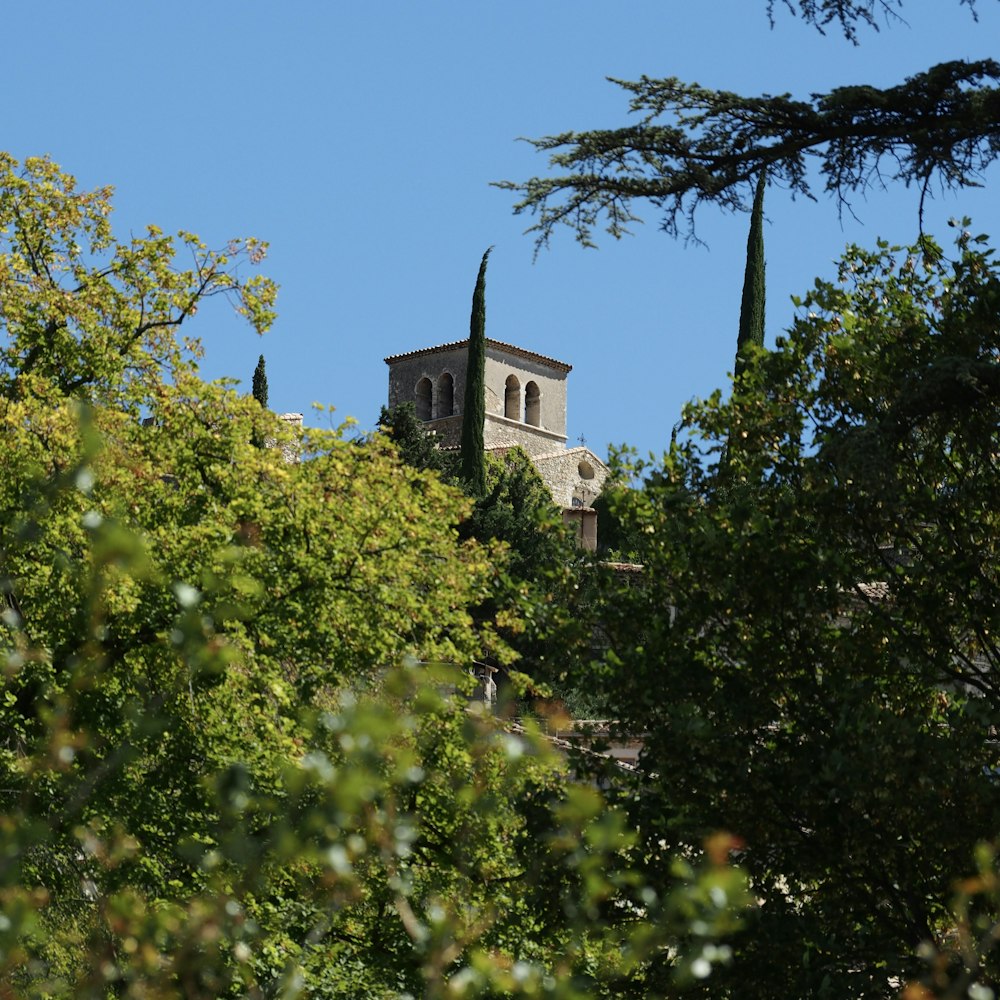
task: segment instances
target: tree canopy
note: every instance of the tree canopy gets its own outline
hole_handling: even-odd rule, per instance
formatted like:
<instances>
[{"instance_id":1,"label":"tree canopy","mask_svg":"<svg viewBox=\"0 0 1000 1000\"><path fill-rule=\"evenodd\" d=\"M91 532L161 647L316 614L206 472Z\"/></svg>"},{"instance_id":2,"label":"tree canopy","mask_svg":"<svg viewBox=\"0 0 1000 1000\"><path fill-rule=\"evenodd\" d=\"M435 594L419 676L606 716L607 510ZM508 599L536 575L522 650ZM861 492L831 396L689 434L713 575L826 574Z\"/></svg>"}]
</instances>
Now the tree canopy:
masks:
<instances>
[{"instance_id":1,"label":"tree canopy","mask_svg":"<svg viewBox=\"0 0 1000 1000\"><path fill-rule=\"evenodd\" d=\"M198 343L177 333L214 295L229 294L260 331L272 317L274 285L243 270L259 261L263 245L248 239L215 254L189 234L117 243L109 229L110 192L83 192L49 160L4 161L0 187L0 430L0 872L0 992L6 997L280 997L489 996L572 998L640 992L652 962L670 958L673 992L728 960L718 938L734 930L749 898L725 851L685 852L668 891L653 893L638 873L625 814L569 774L565 759L531 728L512 729L468 709L469 663L516 656L495 622L474 613L493 596L508 559L504 545L458 538L472 504L439 477L407 466L384 435L358 441L336 430L295 430L228 383L205 383L197 377ZM506 608L505 633L528 627L516 608ZM193 268L176 267L178 248L194 252Z\"/></svg>"},{"instance_id":2,"label":"tree canopy","mask_svg":"<svg viewBox=\"0 0 1000 1000\"><path fill-rule=\"evenodd\" d=\"M834 281L818 281L775 351L756 355L730 400L715 396L686 408L686 429L658 465L634 464L642 489L608 491L608 502L628 531L643 573L639 585L623 588L609 570L600 620L608 651L587 676L627 732L645 734L644 763L629 801L653 879L661 855L718 827L738 835L759 907L750 932L736 940L732 979L712 980L712 997L894 997L909 978L952 996L997 990L998 968L991 934L973 935L951 904L963 876L981 893L997 875L992 848L1000 818L995 730L1000 720L998 526L1000 394L1000 271L984 240L961 230L954 258L928 239L909 249L849 250ZM999 917L995 896L962 904L984 929Z\"/></svg>"},{"instance_id":3,"label":"tree canopy","mask_svg":"<svg viewBox=\"0 0 1000 1000\"><path fill-rule=\"evenodd\" d=\"M793 14L798 14L803 20L816 26L821 32L827 27L834 24L838 25L849 40L857 41L858 24L878 31L880 18L885 23L903 19L899 12L904 9L904 0L767 0L766 13L773 23L776 10L786 9ZM976 0L959 0L960 4L969 8L970 13L975 17Z\"/></svg>"},{"instance_id":4,"label":"tree canopy","mask_svg":"<svg viewBox=\"0 0 1000 1000\"><path fill-rule=\"evenodd\" d=\"M640 121L621 128L559 134L531 141L537 150L547 153L555 175L498 184L521 195L513 211L537 217L530 229L539 247L547 245L557 227L567 226L582 245L594 247L598 225L618 239L640 218L636 202L647 201L659 212L661 226L670 235L694 235L696 210L707 202L731 211L746 209L760 173L797 195L813 198L814 169L840 208L850 208L851 197L893 181L918 188L920 205L931 190L979 186L984 171L1000 156L1000 65L992 60L944 62L893 87L845 86L801 100L786 94L747 97L673 79L613 80L629 94L629 109Z\"/></svg>"},{"instance_id":5,"label":"tree canopy","mask_svg":"<svg viewBox=\"0 0 1000 1000\"><path fill-rule=\"evenodd\" d=\"M553 662L565 663L587 653L579 619L577 575L580 570L579 555L548 490L528 455L519 447L484 454L485 491L477 496L460 470L460 455L437 448L434 436L417 417L412 402L380 411L379 427L388 434L404 462L420 470L432 470L469 494L473 504L470 515L458 526L459 538L506 546L504 561L498 564L491 595L474 610L474 615L488 621L505 620L512 611L514 628L504 631L504 638L518 654L518 669L537 676L537 671ZM520 620L526 615L532 619L532 627L525 631Z\"/></svg>"},{"instance_id":6,"label":"tree canopy","mask_svg":"<svg viewBox=\"0 0 1000 1000\"><path fill-rule=\"evenodd\" d=\"M520 182L500 181L497 186L518 193L514 214L530 214L537 250L548 245L555 230L566 225L580 244L593 247L598 226L617 239L642 220L636 202L647 201L660 213L660 226L670 235L694 236L696 209L708 202L729 211L745 211L760 174L798 196L814 198L812 173L819 171L825 193L835 198L839 210L850 210L852 198L893 180L918 189L921 220L925 198L932 192L979 185L984 171L1000 156L1000 64L991 59L946 61L886 89L855 83L802 99L789 94L746 96L669 78L610 79L629 94L629 110L639 121L621 128L562 133L528 141L548 158L552 174ZM784 9L822 30L837 23L847 38L857 44L859 24L878 30L880 21L902 20L903 0L766 0L768 18ZM976 0L959 0L975 18Z\"/></svg>"},{"instance_id":7,"label":"tree canopy","mask_svg":"<svg viewBox=\"0 0 1000 1000\"><path fill-rule=\"evenodd\" d=\"M434 470L453 477L457 463L454 453L441 451L437 446L434 434L428 431L424 422L417 417L415 403L409 401L390 408L384 405L380 409L378 424L380 431L387 434L393 442L401 459L408 465L421 470Z\"/></svg>"},{"instance_id":8,"label":"tree canopy","mask_svg":"<svg viewBox=\"0 0 1000 1000\"><path fill-rule=\"evenodd\" d=\"M162 381L197 357L198 344L185 345L175 334L210 298L226 296L257 332L266 331L274 318L275 284L259 274L243 275L265 257L267 244L254 238L233 240L219 251L208 248L196 235L182 231L176 239L149 225L146 236L117 241L110 226L111 188L79 192L74 179L47 158L31 158L22 165L9 155L0 152L0 253L5 264L0 276L0 322L5 341L0 349L0 395L15 400L43 383L59 394L132 409L155 393ZM193 263L180 266L178 256Z\"/></svg>"}]
</instances>

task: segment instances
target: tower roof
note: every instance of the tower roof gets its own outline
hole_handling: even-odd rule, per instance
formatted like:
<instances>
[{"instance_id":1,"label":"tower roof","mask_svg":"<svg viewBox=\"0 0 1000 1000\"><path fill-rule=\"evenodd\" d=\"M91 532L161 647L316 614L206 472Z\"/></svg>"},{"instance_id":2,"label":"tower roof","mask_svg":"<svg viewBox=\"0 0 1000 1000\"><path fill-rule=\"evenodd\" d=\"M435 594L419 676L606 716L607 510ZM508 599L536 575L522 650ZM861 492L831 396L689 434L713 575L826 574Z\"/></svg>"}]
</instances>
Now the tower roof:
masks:
<instances>
[{"instance_id":1,"label":"tower roof","mask_svg":"<svg viewBox=\"0 0 1000 1000\"><path fill-rule=\"evenodd\" d=\"M486 342L487 348L492 348L522 359L542 364L562 372L567 373L572 370L572 366L564 362L506 343L487 338ZM439 352L444 352L467 347L469 340L465 339L460 341L452 342L395 355L384 358L385 364L392 365L396 362Z\"/></svg>"}]
</instances>

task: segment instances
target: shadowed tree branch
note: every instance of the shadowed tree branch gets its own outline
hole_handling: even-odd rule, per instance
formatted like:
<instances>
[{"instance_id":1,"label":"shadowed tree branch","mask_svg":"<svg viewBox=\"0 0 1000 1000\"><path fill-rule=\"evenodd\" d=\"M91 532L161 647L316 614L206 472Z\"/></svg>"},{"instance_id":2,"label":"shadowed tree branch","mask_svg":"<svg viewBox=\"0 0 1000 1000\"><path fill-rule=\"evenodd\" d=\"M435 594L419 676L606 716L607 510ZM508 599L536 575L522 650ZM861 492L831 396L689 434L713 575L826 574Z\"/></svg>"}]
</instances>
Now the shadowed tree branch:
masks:
<instances>
[{"instance_id":1,"label":"shadowed tree branch","mask_svg":"<svg viewBox=\"0 0 1000 1000\"><path fill-rule=\"evenodd\" d=\"M675 78L614 81L630 94L630 111L642 117L636 124L624 128L555 135L527 141L547 154L555 175L496 185L520 194L513 211L533 215L537 249L547 245L558 225L568 226L582 246L594 246L597 225L618 239L641 219L634 202L645 199L661 213L661 226L669 235L694 237L694 215L705 201L730 211L745 211L757 177L766 170L769 182L813 199L814 169L818 167L825 192L837 200L839 210L850 209L850 197L895 181L920 189L920 203L935 186L942 190L979 186L984 171L1000 154L1000 62L981 60L945 62L885 90L865 85L841 87L800 102L789 95L748 97L686 83Z\"/></svg>"}]
</instances>

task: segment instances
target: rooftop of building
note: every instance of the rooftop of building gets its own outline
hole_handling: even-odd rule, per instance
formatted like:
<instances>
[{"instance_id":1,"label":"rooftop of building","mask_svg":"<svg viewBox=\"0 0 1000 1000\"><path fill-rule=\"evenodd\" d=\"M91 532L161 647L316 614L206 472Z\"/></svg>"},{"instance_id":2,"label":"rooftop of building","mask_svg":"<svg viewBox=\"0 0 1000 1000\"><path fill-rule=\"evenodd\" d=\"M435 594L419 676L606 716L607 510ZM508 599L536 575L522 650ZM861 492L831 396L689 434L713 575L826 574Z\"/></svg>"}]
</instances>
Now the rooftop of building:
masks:
<instances>
[{"instance_id":1,"label":"rooftop of building","mask_svg":"<svg viewBox=\"0 0 1000 1000\"><path fill-rule=\"evenodd\" d=\"M487 338L486 340L487 348L492 348L522 359L539 363L566 373L572 370L572 365L511 344ZM395 355L384 358L386 364L391 365L397 362L435 353L460 349L468 346L469 340L465 339L460 341L452 342Z\"/></svg>"},{"instance_id":2,"label":"rooftop of building","mask_svg":"<svg viewBox=\"0 0 1000 1000\"><path fill-rule=\"evenodd\" d=\"M595 459L602 468L608 469L607 464L591 449L584 445L578 445L572 447L559 449L533 456L533 461L539 462L554 459L562 459L568 456L576 455Z\"/></svg>"}]
</instances>

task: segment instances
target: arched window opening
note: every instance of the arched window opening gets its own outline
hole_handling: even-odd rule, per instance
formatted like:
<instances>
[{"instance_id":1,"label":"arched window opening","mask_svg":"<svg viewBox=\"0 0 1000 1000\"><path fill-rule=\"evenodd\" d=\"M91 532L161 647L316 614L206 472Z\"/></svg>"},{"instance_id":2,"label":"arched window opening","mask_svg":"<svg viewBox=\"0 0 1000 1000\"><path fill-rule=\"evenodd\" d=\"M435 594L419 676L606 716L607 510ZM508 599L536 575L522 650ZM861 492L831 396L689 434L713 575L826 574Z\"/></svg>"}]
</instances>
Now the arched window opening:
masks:
<instances>
[{"instance_id":1,"label":"arched window opening","mask_svg":"<svg viewBox=\"0 0 1000 1000\"><path fill-rule=\"evenodd\" d=\"M521 417L521 402L520 385L516 376L512 374L506 379L505 388L505 407L504 414L507 418L520 421Z\"/></svg>"},{"instance_id":2,"label":"arched window opening","mask_svg":"<svg viewBox=\"0 0 1000 1000\"><path fill-rule=\"evenodd\" d=\"M540 391L536 383L532 381L527 383L525 390L525 422L530 425L536 426L540 426Z\"/></svg>"},{"instance_id":3,"label":"arched window opening","mask_svg":"<svg viewBox=\"0 0 1000 1000\"><path fill-rule=\"evenodd\" d=\"M453 377L450 373L446 372L439 377L437 384L438 393L437 408L437 415L439 418L452 416L454 411L454 381Z\"/></svg>"},{"instance_id":4,"label":"arched window opening","mask_svg":"<svg viewBox=\"0 0 1000 1000\"><path fill-rule=\"evenodd\" d=\"M415 397L417 418L424 421L432 419L432 384L429 378L424 377L417 384Z\"/></svg>"}]
</instances>

